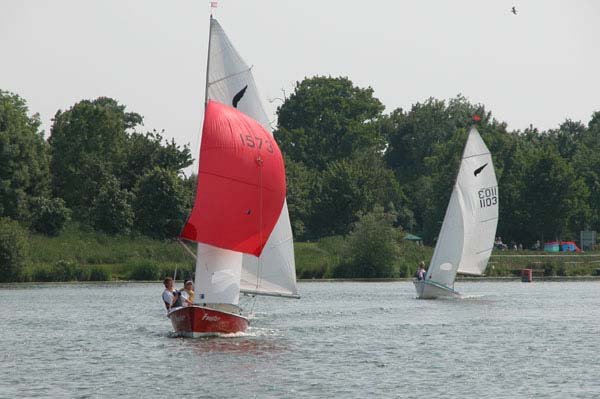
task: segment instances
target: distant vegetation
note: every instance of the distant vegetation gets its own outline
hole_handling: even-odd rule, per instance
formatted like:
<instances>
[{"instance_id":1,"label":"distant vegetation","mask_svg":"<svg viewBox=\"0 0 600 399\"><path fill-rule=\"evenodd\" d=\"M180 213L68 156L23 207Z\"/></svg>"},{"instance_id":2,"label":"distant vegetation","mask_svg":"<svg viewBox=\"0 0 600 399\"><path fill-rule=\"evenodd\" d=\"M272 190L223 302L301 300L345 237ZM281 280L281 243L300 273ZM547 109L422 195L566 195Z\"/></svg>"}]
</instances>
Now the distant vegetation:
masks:
<instances>
[{"instance_id":1,"label":"distant vegetation","mask_svg":"<svg viewBox=\"0 0 600 399\"><path fill-rule=\"evenodd\" d=\"M600 231L600 111L593 114L587 124L567 119L555 129L540 131L532 126L524 130L511 131L481 104L473 104L461 96L445 101L431 98L408 109L395 109L388 113L370 88L356 87L349 79L318 76L302 80L278 109L278 124L274 133L286 160L289 211L296 240L297 268L298 277L410 277L418 261L430 258L431 248L414 245L401 240L406 231L420 235L429 246L434 243L443 217L473 114L481 116L478 129L491 150L499 181L500 216L497 234L506 242L522 243L527 249L537 240L577 240L579 231L587 227ZM114 278L156 279L171 273L176 266L191 272L191 263L171 240L178 235L193 201L196 176L187 177L181 172L193 162L189 148L163 138L163 133L139 131L143 117L108 97L79 101L67 110L57 110L48 138L41 130L38 114L30 115L26 101L17 94L0 91L0 281L99 280ZM570 273L550 261L544 268L551 274ZM512 268L494 264L487 274L511 273ZM582 268L580 274L595 272L590 266Z\"/></svg>"}]
</instances>

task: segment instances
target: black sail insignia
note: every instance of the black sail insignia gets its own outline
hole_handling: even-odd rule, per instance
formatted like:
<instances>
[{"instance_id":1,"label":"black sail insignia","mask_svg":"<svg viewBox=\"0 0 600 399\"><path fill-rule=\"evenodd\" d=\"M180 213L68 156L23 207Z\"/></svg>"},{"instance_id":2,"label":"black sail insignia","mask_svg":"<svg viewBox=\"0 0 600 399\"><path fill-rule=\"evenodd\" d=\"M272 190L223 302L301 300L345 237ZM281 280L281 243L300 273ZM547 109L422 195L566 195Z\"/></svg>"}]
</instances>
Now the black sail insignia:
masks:
<instances>
[{"instance_id":1,"label":"black sail insignia","mask_svg":"<svg viewBox=\"0 0 600 399\"><path fill-rule=\"evenodd\" d=\"M475 168L474 175L475 176L476 176L489 164L487 163L482 166L476 169Z\"/></svg>"},{"instance_id":2,"label":"black sail insignia","mask_svg":"<svg viewBox=\"0 0 600 399\"><path fill-rule=\"evenodd\" d=\"M245 93L247 89L248 85L246 85L233 97L232 102L233 107L236 108L240 100L241 100Z\"/></svg>"}]
</instances>

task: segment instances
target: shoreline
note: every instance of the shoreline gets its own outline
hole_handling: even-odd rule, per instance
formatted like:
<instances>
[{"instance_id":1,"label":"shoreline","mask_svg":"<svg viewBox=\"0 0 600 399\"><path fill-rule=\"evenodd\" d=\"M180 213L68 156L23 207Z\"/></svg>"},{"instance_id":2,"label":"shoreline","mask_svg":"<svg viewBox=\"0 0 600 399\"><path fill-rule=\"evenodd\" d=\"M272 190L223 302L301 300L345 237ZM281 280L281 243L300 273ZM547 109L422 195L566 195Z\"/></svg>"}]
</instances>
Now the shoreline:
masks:
<instances>
[{"instance_id":1,"label":"shoreline","mask_svg":"<svg viewBox=\"0 0 600 399\"><path fill-rule=\"evenodd\" d=\"M145 284L154 283L161 284L162 280L113 280L109 281L73 281L55 282L22 282L0 283L0 288L13 287L17 285L59 285L57 284L82 285L115 284ZM345 279L341 278L335 279L298 279L297 283L309 283L313 282L324 283L350 283L354 282L369 283L402 282L412 282L414 278L357 278L353 279L349 278ZM534 276L532 283L539 282L563 282L600 281L600 276L552 276L540 277ZM521 281L521 277L458 277L455 282L488 282L492 281L499 282L508 282ZM176 280L175 283L183 283L183 280Z\"/></svg>"}]
</instances>

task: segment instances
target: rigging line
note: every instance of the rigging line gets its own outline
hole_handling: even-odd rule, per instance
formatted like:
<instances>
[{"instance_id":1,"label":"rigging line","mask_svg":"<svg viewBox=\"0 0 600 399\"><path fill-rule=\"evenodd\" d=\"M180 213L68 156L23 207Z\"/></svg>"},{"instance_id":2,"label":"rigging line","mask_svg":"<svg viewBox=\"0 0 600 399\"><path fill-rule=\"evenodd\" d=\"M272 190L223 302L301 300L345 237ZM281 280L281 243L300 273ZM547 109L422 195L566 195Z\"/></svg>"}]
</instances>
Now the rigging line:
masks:
<instances>
[{"instance_id":1,"label":"rigging line","mask_svg":"<svg viewBox=\"0 0 600 399\"><path fill-rule=\"evenodd\" d=\"M213 81L209 83L207 79L207 85L208 87L212 86L212 85L228 79L242 74L247 72L251 71L251 70L253 66L251 66L246 69L236 73L231 74Z\"/></svg>"},{"instance_id":2,"label":"rigging line","mask_svg":"<svg viewBox=\"0 0 600 399\"><path fill-rule=\"evenodd\" d=\"M263 164L261 163L259 166L259 241L262 245L262 228L263 206L263 193L262 174ZM256 290L258 291L260 285L261 277L261 270L262 262L261 260L262 250L261 253L258 257L257 272L257 277ZM262 158L260 158L261 162L262 162ZM264 247L261 249L264 250Z\"/></svg>"},{"instance_id":3,"label":"rigging line","mask_svg":"<svg viewBox=\"0 0 600 399\"><path fill-rule=\"evenodd\" d=\"M180 245L185 249L187 253L193 257L195 259L197 259L197 255L193 253L193 251L189 249L189 248L179 237L177 240Z\"/></svg>"}]
</instances>

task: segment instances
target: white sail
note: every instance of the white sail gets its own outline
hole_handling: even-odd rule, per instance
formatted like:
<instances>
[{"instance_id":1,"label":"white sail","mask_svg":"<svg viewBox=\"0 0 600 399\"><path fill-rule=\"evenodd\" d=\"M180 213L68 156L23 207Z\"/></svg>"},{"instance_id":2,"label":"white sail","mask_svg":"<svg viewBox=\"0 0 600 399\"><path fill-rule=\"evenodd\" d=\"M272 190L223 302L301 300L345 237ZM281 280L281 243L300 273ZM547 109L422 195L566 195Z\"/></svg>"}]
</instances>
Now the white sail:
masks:
<instances>
[{"instance_id":1,"label":"white sail","mask_svg":"<svg viewBox=\"0 0 600 399\"><path fill-rule=\"evenodd\" d=\"M241 272L242 254L238 252L222 249L215 251L213 246L203 244L198 245L198 255L196 259L196 275L194 288L196 293L195 302L200 304L209 303L232 304L237 305L239 301Z\"/></svg>"},{"instance_id":2,"label":"white sail","mask_svg":"<svg viewBox=\"0 0 600 399\"><path fill-rule=\"evenodd\" d=\"M277 223L267 242L260 259L244 253L237 261L228 257L229 251L205 244L198 244L198 255L216 259L220 256L227 257L230 262L241 261L241 273L240 288L242 292L259 294L297 297L292 233L286 201ZM251 70L237 52L216 19L211 17L209 55L207 77L207 98L235 107L260 123L270 132L271 130L268 119L261 102ZM196 272L196 280L203 277L203 272L197 263ZM233 269L237 267L234 263L230 265Z\"/></svg>"},{"instance_id":3,"label":"white sail","mask_svg":"<svg viewBox=\"0 0 600 399\"><path fill-rule=\"evenodd\" d=\"M425 280L452 287L457 272L476 275L480 275L484 272L492 250L496 231L498 216L498 187L491 155L476 129L471 128L463 154L458 175L456 180L431 262Z\"/></svg>"}]
</instances>

